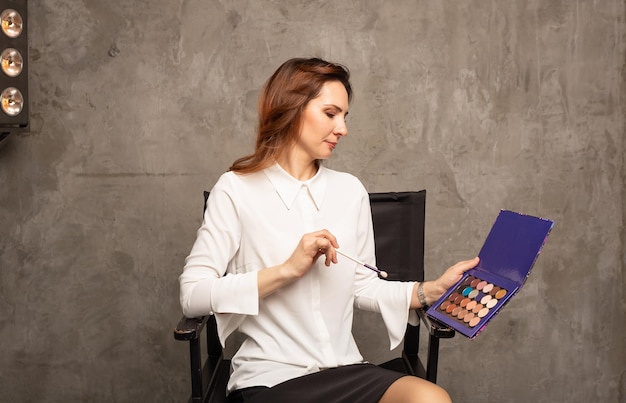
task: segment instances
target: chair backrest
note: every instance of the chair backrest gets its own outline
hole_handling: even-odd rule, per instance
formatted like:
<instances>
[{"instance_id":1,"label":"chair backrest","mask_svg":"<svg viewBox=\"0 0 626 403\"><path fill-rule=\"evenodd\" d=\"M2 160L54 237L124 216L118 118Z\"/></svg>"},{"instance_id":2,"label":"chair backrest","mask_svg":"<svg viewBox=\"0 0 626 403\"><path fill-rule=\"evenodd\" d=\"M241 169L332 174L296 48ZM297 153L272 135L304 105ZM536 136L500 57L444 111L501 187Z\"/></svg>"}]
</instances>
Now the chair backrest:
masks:
<instances>
[{"instance_id":1,"label":"chair backrest","mask_svg":"<svg viewBox=\"0 0 626 403\"><path fill-rule=\"evenodd\" d=\"M370 193L376 251L377 266L389 274L388 280L423 281L424 277L424 238L426 190L416 191L417 192L379 193Z\"/></svg>"}]
</instances>

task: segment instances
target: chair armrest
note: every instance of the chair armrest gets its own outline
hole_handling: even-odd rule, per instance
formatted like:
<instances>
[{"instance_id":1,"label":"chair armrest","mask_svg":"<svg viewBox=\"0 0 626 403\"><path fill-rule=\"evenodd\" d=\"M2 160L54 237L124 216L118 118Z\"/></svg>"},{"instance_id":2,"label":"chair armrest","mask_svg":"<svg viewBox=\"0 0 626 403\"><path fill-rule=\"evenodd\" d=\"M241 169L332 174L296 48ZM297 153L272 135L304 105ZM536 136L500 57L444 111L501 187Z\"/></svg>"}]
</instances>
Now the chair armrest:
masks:
<instances>
[{"instance_id":1,"label":"chair armrest","mask_svg":"<svg viewBox=\"0 0 626 403\"><path fill-rule=\"evenodd\" d=\"M206 316L195 318L188 318L183 316L179 322L174 330L174 339L184 341L192 340L198 338L198 337L205 326L209 317L210 316Z\"/></svg>"},{"instance_id":2,"label":"chair armrest","mask_svg":"<svg viewBox=\"0 0 626 403\"><path fill-rule=\"evenodd\" d=\"M416 309L417 313L421 321L426 327L430 335L439 338L452 338L456 334L455 330L429 317L424 309Z\"/></svg>"}]
</instances>

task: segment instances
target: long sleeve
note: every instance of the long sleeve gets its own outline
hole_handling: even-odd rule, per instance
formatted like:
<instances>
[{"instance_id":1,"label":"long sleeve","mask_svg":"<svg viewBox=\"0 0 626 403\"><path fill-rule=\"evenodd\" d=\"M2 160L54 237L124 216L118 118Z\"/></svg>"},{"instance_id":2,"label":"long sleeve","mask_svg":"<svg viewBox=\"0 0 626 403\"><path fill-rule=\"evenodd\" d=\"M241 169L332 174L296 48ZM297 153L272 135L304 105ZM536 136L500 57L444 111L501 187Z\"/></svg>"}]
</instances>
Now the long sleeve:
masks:
<instances>
[{"instance_id":1,"label":"long sleeve","mask_svg":"<svg viewBox=\"0 0 626 403\"><path fill-rule=\"evenodd\" d=\"M241 233L241 226L236 206L233 202L227 176L223 176L210 193L202 225L198 230L196 239L189 255L186 259L183 272L179 277L181 306L185 316L194 317L217 313L230 313L254 315L258 313L258 299L257 272L235 273L232 269L230 275L225 275L233 257L239 249Z\"/></svg>"}]
</instances>

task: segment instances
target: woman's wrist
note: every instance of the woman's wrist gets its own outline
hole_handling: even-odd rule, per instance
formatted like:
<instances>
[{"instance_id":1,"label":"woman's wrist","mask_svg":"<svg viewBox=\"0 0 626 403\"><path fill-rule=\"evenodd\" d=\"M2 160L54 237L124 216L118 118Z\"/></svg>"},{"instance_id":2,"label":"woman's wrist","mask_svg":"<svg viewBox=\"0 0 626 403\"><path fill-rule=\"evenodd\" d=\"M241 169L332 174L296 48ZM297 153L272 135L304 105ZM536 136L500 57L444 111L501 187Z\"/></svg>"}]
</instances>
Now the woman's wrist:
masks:
<instances>
[{"instance_id":1,"label":"woman's wrist","mask_svg":"<svg viewBox=\"0 0 626 403\"><path fill-rule=\"evenodd\" d=\"M279 265L263 269L258 272L258 277L259 297L262 298L271 294L286 285L296 280L297 277L294 273L292 266L288 263L284 263Z\"/></svg>"},{"instance_id":2,"label":"woman's wrist","mask_svg":"<svg viewBox=\"0 0 626 403\"><path fill-rule=\"evenodd\" d=\"M420 284L422 284L423 295L426 305L430 306L436 302L446 290L438 287L435 281L426 281Z\"/></svg>"},{"instance_id":3,"label":"woman's wrist","mask_svg":"<svg viewBox=\"0 0 626 403\"><path fill-rule=\"evenodd\" d=\"M422 309L423 308L428 308L430 305L426 300L423 288L424 282L420 282L417 287L417 294L419 303Z\"/></svg>"}]
</instances>

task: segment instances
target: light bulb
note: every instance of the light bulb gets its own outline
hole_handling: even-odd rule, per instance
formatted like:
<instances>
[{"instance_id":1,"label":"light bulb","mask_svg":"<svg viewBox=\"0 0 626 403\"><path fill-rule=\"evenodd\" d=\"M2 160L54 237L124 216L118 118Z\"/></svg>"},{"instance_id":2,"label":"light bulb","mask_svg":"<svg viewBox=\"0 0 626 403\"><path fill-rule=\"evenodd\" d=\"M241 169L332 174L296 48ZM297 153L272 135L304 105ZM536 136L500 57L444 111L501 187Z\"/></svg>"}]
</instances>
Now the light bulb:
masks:
<instances>
[{"instance_id":1,"label":"light bulb","mask_svg":"<svg viewBox=\"0 0 626 403\"><path fill-rule=\"evenodd\" d=\"M13 87L9 87L2 91L0 97L2 110L9 116L16 116L22 111L23 107L24 101L23 97L21 93L17 88Z\"/></svg>"},{"instance_id":2,"label":"light bulb","mask_svg":"<svg viewBox=\"0 0 626 403\"><path fill-rule=\"evenodd\" d=\"M22 72L23 68L23 59L20 53L17 49L11 48L7 48L1 53L0 57L1 65L3 72L7 75L11 77L16 77Z\"/></svg>"},{"instance_id":3,"label":"light bulb","mask_svg":"<svg viewBox=\"0 0 626 403\"><path fill-rule=\"evenodd\" d=\"M21 15L16 11L12 9L5 9L0 15L0 19L3 32L10 38L14 38L18 37L21 33L23 29L23 21Z\"/></svg>"}]
</instances>

